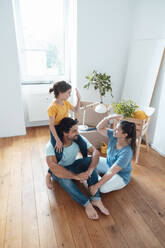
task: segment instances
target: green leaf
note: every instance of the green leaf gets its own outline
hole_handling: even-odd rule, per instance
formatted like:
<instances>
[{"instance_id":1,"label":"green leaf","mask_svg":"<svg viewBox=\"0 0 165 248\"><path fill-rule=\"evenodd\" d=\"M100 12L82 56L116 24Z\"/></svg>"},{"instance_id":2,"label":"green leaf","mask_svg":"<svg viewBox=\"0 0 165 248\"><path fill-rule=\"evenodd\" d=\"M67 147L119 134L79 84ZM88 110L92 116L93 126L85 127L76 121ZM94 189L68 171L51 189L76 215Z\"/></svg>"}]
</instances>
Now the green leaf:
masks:
<instances>
[{"instance_id":1,"label":"green leaf","mask_svg":"<svg viewBox=\"0 0 165 248\"><path fill-rule=\"evenodd\" d=\"M112 97L113 97L112 93L112 89L111 80L110 81L111 76L110 75L106 75L105 71L104 73L98 73L97 71L93 70L91 74L86 76L85 78L88 80L88 83L84 85L84 88L88 89L90 86L90 85L94 84L94 88L95 90L99 90L100 96L102 96L106 95L107 92L110 92Z\"/></svg>"},{"instance_id":2,"label":"green leaf","mask_svg":"<svg viewBox=\"0 0 165 248\"><path fill-rule=\"evenodd\" d=\"M133 114L138 107L136 103L130 100L125 101L123 100L121 101L116 103L112 103L112 107L116 113L121 114L125 117L132 117L133 115Z\"/></svg>"}]
</instances>

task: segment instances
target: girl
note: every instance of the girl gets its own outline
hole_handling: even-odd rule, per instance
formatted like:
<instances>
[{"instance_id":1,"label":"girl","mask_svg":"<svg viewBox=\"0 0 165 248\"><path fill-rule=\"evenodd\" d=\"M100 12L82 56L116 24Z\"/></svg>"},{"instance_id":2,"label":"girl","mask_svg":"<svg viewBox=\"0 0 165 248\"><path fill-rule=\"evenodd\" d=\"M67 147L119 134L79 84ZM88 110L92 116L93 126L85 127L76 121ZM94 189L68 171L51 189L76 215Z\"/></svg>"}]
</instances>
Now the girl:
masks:
<instances>
[{"instance_id":1,"label":"girl","mask_svg":"<svg viewBox=\"0 0 165 248\"><path fill-rule=\"evenodd\" d=\"M72 111L77 113L80 107L80 96L78 90L76 89L77 102L75 107L73 107L71 103L67 101L71 94L71 85L68 83L64 81L60 81L55 83L54 83L53 87L49 89L49 93L53 92L55 97L55 101L52 102L48 109L49 120L50 134L51 138L51 142L54 148L57 152L61 152L62 150L63 145L60 139L57 134L56 129L56 125L60 124L59 123L64 117L68 117L68 113L70 109ZM53 186L51 179L51 175L49 172L46 177L46 183L48 188L52 190Z\"/></svg>"},{"instance_id":2,"label":"girl","mask_svg":"<svg viewBox=\"0 0 165 248\"><path fill-rule=\"evenodd\" d=\"M116 119L114 118L119 117L119 114L104 118L97 126L97 129L100 134L107 136L110 140L108 145L107 154L107 158L100 157L99 163L96 168L99 173L103 174L103 175L98 182L90 187L90 191L93 196L97 190L100 189L100 192L105 193L120 189L124 187L128 184L130 180L130 176L132 169L131 160L135 154L136 146L136 127L135 123L130 122L126 121L120 121L114 130L105 128L108 126L109 120Z\"/></svg>"}]
</instances>

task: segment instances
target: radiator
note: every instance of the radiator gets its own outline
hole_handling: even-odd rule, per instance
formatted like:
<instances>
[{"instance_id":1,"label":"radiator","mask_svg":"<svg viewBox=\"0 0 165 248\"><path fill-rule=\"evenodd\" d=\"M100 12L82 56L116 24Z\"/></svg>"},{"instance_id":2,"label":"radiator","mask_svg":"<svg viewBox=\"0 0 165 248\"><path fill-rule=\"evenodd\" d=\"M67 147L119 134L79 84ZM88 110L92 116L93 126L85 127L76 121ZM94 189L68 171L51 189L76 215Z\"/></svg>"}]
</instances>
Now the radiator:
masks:
<instances>
[{"instance_id":1,"label":"radiator","mask_svg":"<svg viewBox=\"0 0 165 248\"><path fill-rule=\"evenodd\" d=\"M53 99L53 93L51 96L49 93L45 93L37 92L39 93L34 92L36 93L28 94L26 96L26 103L28 116L28 120L29 122L42 121L48 120L48 116L47 111L48 107L52 101Z\"/></svg>"}]
</instances>

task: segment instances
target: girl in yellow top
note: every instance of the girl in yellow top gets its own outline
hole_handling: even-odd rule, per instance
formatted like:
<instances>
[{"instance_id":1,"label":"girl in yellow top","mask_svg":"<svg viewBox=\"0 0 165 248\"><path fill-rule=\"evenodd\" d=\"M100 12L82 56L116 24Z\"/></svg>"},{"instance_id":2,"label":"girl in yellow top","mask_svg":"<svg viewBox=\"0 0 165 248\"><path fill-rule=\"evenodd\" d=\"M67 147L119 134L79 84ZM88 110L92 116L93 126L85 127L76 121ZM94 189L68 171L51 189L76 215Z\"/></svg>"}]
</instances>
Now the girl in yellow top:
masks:
<instances>
[{"instance_id":1,"label":"girl in yellow top","mask_svg":"<svg viewBox=\"0 0 165 248\"><path fill-rule=\"evenodd\" d=\"M80 107L80 97L79 93L77 89L76 90L77 101L76 106L72 106L72 104L68 101L66 100L70 97L71 93L71 85L68 83L64 81L60 81L55 83L54 83L53 87L49 89L49 93L53 92L55 97L55 101L52 102L48 109L49 123L51 139L51 142L57 152L61 152L62 150L63 145L60 139L57 134L56 129L56 125L58 125L61 120L65 117L68 117L68 113L70 109L72 111L77 113ZM52 189L53 185L52 186L51 175L49 172L46 177L46 183L49 189Z\"/></svg>"}]
</instances>

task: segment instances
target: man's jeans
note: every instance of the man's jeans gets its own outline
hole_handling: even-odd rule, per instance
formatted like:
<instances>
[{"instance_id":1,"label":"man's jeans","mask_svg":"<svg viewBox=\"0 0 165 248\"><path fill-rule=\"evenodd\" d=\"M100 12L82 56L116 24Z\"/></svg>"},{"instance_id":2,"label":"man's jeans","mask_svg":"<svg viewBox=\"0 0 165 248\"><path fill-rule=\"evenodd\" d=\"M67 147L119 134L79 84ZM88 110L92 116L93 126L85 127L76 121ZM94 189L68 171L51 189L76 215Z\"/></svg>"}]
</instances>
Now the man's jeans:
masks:
<instances>
[{"instance_id":1,"label":"man's jeans","mask_svg":"<svg viewBox=\"0 0 165 248\"><path fill-rule=\"evenodd\" d=\"M72 179L68 179L56 177L53 173L52 175L53 179L55 179L64 189L66 191L70 194L72 198L85 207L89 203L89 199L79 190L75 184ZM85 158L77 159L72 165L66 166L64 167L75 174L79 174L79 173L87 171L87 170L89 167L91 160L90 156ZM87 181L89 187L90 186L96 184L98 181L98 175L96 171L95 169ZM99 189L96 194L94 196L90 196L90 200L100 200L100 196Z\"/></svg>"}]
</instances>

